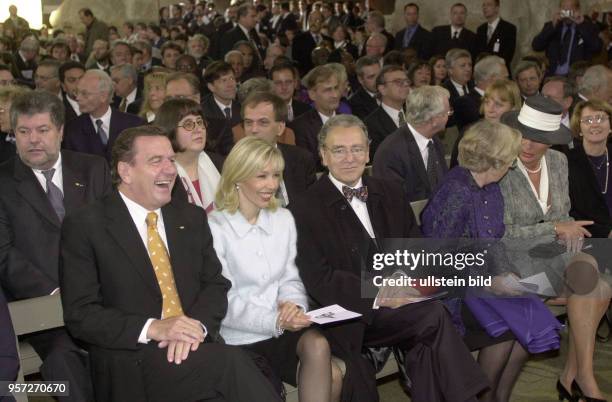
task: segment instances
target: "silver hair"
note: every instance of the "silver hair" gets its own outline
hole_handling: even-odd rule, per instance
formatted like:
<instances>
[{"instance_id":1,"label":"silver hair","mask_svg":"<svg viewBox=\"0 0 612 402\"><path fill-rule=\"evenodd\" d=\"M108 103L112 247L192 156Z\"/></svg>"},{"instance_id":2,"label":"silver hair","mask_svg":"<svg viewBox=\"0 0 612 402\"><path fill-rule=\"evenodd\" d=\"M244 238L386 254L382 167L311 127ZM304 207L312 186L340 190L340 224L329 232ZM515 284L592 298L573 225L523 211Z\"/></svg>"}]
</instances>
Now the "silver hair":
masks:
<instances>
[{"instance_id":1,"label":"silver hair","mask_svg":"<svg viewBox=\"0 0 612 402\"><path fill-rule=\"evenodd\" d=\"M90 69L84 74L88 75L92 75L98 78L98 90L102 92L108 92L108 100L109 104L112 101L114 92L114 85L112 80L108 74L105 71L97 69Z\"/></svg>"},{"instance_id":2,"label":"silver hair","mask_svg":"<svg viewBox=\"0 0 612 402\"><path fill-rule=\"evenodd\" d=\"M328 135L331 130L337 127L342 127L346 128L351 127L356 127L360 129L365 138L367 143L370 142L367 129L365 125L362 120L357 117L353 115L343 114L332 116L325 124L324 124L320 131L318 135L318 141L320 150L324 147L326 139Z\"/></svg>"},{"instance_id":3,"label":"silver hair","mask_svg":"<svg viewBox=\"0 0 612 402\"><path fill-rule=\"evenodd\" d=\"M445 60L446 67L449 69L453 67L453 65L458 59L463 58L469 58L471 61L471 54L466 50L464 49L454 48L452 49L451 49L446 53Z\"/></svg>"},{"instance_id":4,"label":"silver hair","mask_svg":"<svg viewBox=\"0 0 612 402\"><path fill-rule=\"evenodd\" d=\"M474 67L474 81L477 83L488 80L495 76L498 78L508 78L501 76L501 72L505 65L505 60L498 56L492 55L491 56L487 56L478 61Z\"/></svg>"},{"instance_id":5,"label":"silver hair","mask_svg":"<svg viewBox=\"0 0 612 402\"><path fill-rule=\"evenodd\" d=\"M580 93L586 96L590 95L597 92L603 87L608 87L608 79L610 70L606 67L602 65L596 65L591 67L590 67L585 71L578 89Z\"/></svg>"},{"instance_id":6,"label":"silver hair","mask_svg":"<svg viewBox=\"0 0 612 402\"><path fill-rule=\"evenodd\" d=\"M273 93L274 87L272 81L262 77L255 77L247 80L241 84L238 90L237 95L238 100L242 103L251 93L258 92L266 92Z\"/></svg>"},{"instance_id":7,"label":"silver hair","mask_svg":"<svg viewBox=\"0 0 612 402\"><path fill-rule=\"evenodd\" d=\"M136 84L137 86L138 74L138 73L133 65L128 63L126 63L119 65L115 65L110 68L111 73L115 71L119 71L123 78L131 78L135 86Z\"/></svg>"},{"instance_id":8,"label":"silver hair","mask_svg":"<svg viewBox=\"0 0 612 402\"><path fill-rule=\"evenodd\" d=\"M226 53L224 57L224 61L229 64L229 60L232 55L239 55L243 60L243 56L241 52L237 50L232 50L227 53Z\"/></svg>"},{"instance_id":9,"label":"silver hair","mask_svg":"<svg viewBox=\"0 0 612 402\"><path fill-rule=\"evenodd\" d=\"M442 87L438 86L422 86L411 91L406 101L406 121L413 125L420 125L430 120L435 116L445 112L444 98L448 99L450 95L449 91Z\"/></svg>"}]
</instances>

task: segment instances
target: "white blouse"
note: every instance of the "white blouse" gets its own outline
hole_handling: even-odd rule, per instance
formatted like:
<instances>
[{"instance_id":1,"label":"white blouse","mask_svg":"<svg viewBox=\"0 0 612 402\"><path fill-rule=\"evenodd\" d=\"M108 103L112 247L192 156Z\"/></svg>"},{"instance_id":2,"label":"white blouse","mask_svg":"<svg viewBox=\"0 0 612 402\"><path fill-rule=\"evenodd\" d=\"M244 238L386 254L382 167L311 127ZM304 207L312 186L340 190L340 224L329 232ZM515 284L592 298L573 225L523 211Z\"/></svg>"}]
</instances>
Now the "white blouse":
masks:
<instances>
[{"instance_id":1,"label":"white blouse","mask_svg":"<svg viewBox=\"0 0 612 402\"><path fill-rule=\"evenodd\" d=\"M227 343L235 345L254 343L277 336L276 327L279 302L290 301L300 306L307 312L308 303L306 292L295 264L297 234L293 217L289 211L279 207L276 211L261 210L256 224L250 224L239 211L234 214L223 211L213 211L209 216L209 222L213 237L215 250L222 265L223 276L232 282L232 286L228 293L228 311L221 325L221 334Z\"/></svg>"}]
</instances>

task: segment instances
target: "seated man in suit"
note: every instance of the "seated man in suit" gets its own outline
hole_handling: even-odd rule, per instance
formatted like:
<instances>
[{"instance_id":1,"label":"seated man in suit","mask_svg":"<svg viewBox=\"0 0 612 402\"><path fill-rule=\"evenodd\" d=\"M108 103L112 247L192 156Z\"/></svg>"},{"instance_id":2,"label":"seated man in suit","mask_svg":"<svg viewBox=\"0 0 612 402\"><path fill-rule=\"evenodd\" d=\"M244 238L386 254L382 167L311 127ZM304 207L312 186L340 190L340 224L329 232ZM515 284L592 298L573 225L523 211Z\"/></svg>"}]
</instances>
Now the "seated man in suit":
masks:
<instances>
[{"instance_id":1,"label":"seated man in suit","mask_svg":"<svg viewBox=\"0 0 612 402\"><path fill-rule=\"evenodd\" d=\"M578 61L589 61L601 51L602 41L599 36L599 27L593 23L589 17L582 14L579 0L560 0L558 10L554 13L551 21L546 22L541 32L534 37L532 43L533 50L538 52L545 51L550 64L549 63L548 75L567 75L572 64Z\"/></svg>"},{"instance_id":2,"label":"seated man in suit","mask_svg":"<svg viewBox=\"0 0 612 402\"><path fill-rule=\"evenodd\" d=\"M383 141L374 157L373 168L373 176L381 178L398 180L402 185L407 198L410 202L429 198L448 170L444 157L443 147L436 134L444 130L450 111L449 94L446 89L436 86L423 86L412 91L409 95L406 102L406 119L407 125L401 127Z\"/></svg>"},{"instance_id":3,"label":"seated man in suit","mask_svg":"<svg viewBox=\"0 0 612 402\"><path fill-rule=\"evenodd\" d=\"M436 54L445 55L451 49L457 48L467 50L474 58L476 55L476 37L475 33L466 28L465 25L467 14L467 7L462 3L456 3L451 6L450 13L451 25L445 25L437 26L432 29L432 43L433 49L432 54Z\"/></svg>"},{"instance_id":4,"label":"seated man in suit","mask_svg":"<svg viewBox=\"0 0 612 402\"><path fill-rule=\"evenodd\" d=\"M445 61L448 73L448 77L441 85L448 90L450 94L450 104L453 109L455 104L460 97L468 95L472 89L472 58L469 52L464 49L455 48L448 51L445 58ZM456 125L456 121L453 115L449 120L447 126L451 127Z\"/></svg>"},{"instance_id":5,"label":"seated man in suit","mask_svg":"<svg viewBox=\"0 0 612 402\"><path fill-rule=\"evenodd\" d=\"M289 63L282 63L273 66L269 72L269 77L272 81L274 85L274 93L286 102L288 114L287 115L287 122L290 122L312 108L309 105L294 98L295 89L299 87L299 74L296 67Z\"/></svg>"},{"instance_id":6,"label":"seated man in suit","mask_svg":"<svg viewBox=\"0 0 612 402\"><path fill-rule=\"evenodd\" d=\"M417 3L409 2L404 7L404 19L407 26L395 34L394 48L397 50L411 48L415 50L419 59L424 60L428 60L431 56L430 50L431 46L431 32L423 28L419 23L419 7Z\"/></svg>"},{"instance_id":7,"label":"seated man in suit","mask_svg":"<svg viewBox=\"0 0 612 402\"><path fill-rule=\"evenodd\" d=\"M136 115L140 112L140 108L143 100L141 91L138 87L138 73L132 64L123 64L119 65L113 65L110 69L110 75L114 85L114 91L115 99L113 106L121 112L128 113Z\"/></svg>"},{"instance_id":8,"label":"seated man in suit","mask_svg":"<svg viewBox=\"0 0 612 402\"><path fill-rule=\"evenodd\" d=\"M21 41L18 51L15 54L15 63L21 78L27 85L31 85L34 81L34 72L37 66L36 60L38 55L40 46L38 40L33 36L29 36Z\"/></svg>"},{"instance_id":9,"label":"seated man in suit","mask_svg":"<svg viewBox=\"0 0 612 402\"><path fill-rule=\"evenodd\" d=\"M170 198L177 174L171 142L157 126L142 126L126 130L117 140L113 149L112 170L116 190L103 199L86 207L65 220L62 230L62 263L60 277L65 323L72 334L89 345L97 401L188 401L215 398L227 401L280 401L279 397L251 359L238 349L220 344L219 327L227 308L226 294L231 284L221 274L221 266L213 248L212 239L204 211L196 206Z\"/></svg>"},{"instance_id":10,"label":"seated man in suit","mask_svg":"<svg viewBox=\"0 0 612 402\"><path fill-rule=\"evenodd\" d=\"M53 59L45 59L40 61L34 73L35 88L37 89L46 91L60 98L61 98L61 83L59 77L60 62Z\"/></svg>"},{"instance_id":11,"label":"seated man in suit","mask_svg":"<svg viewBox=\"0 0 612 402\"><path fill-rule=\"evenodd\" d=\"M133 54L132 49L129 43L125 41L121 40L116 40L111 44L110 55L110 60L112 65L116 66L124 64L131 63Z\"/></svg>"},{"instance_id":12,"label":"seated man in suit","mask_svg":"<svg viewBox=\"0 0 612 402\"><path fill-rule=\"evenodd\" d=\"M505 61L507 68L509 69L515 52L517 31L516 26L509 22L500 18L499 14L500 4L500 0L483 0L482 5L482 9L483 15L487 22L480 25L477 29L476 37L477 43L477 56L484 52L502 57Z\"/></svg>"},{"instance_id":13,"label":"seated man in suit","mask_svg":"<svg viewBox=\"0 0 612 402\"><path fill-rule=\"evenodd\" d=\"M4 245L0 250L0 281L10 299L15 300L44 296L57 292L59 285L58 275L60 230L63 218L78 208L103 196L110 188L110 174L106 163L103 158L64 150L60 152L60 145L64 129L64 109L61 101L55 96L43 91L34 91L18 96L13 102L11 111L18 155L0 165L0 242ZM44 380L70 380L70 399L75 401L92 400L91 387L86 353L76 345L64 328L35 333L26 338L42 359L41 373Z\"/></svg>"},{"instance_id":14,"label":"seated man in suit","mask_svg":"<svg viewBox=\"0 0 612 402\"><path fill-rule=\"evenodd\" d=\"M321 33L321 29L323 20L322 14L318 11L312 11L308 17L308 21L309 27L307 31L299 33L294 39L291 46L292 52L291 57L296 63L301 76L305 76L313 67L313 62L311 56L313 50L318 46L322 44L323 36ZM324 38L329 39L329 37Z\"/></svg>"},{"instance_id":15,"label":"seated man in suit","mask_svg":"<svg viewBox=\"0 0 612 402\"><path fill-rule=\"evenodd\" d=\"M377 92L376 85L376 79L381 70L381 65L378 58L369 56L363 56L357 60L355 67L357 77L361 87L357 90L349 97L348 102L353 114L362 119L365 119L379 104L376 96Z\"/></svg>"},{"instance_id":16,"label":"seated man in suit","mask_svg":"<svg viewBox=\"0 0 612 402\"><path fill-rule=\"evenodd\" d=\"M371 272L373 254L383 249L386 239L420 237L413 213L398 183L362 175L369 159L367 129L357 117L350 115L338 115L330 119L323 127L319 136L321 157L329 172L290 204L298 232L298 251L296 261L302 279L314 306L340 305L363 315L357 320L336 324L327 330L334 353L347 362L347 374L354 388L342 392L352 392L360 402L378 400L373 366L360 355L362 347L397 346L404 352L408 374L412 382L411 400L415 402L448 401L476 401L475 395L487 386L487 381L453 326L451 317L440 302L409 304L405 298L377 298L361 292L364 287L375 291L372 283L363 283ZM437 125L442 129L445 123L441 120Z\"/></svg>"},{"instance_id":17,"label":"seated man in suit","mask_svg":"<svg viewBox=\"0 0 612 402\"><path fill-rule=\"evenodd\" d=\"M322 65L315 68L308 73L302 80L303 84L308 90L309 97L313 102L314 108L303 114L293 121L290 125L295 134L296 140L296 145L301 147L310 152L320 169L320 163L318 149L318 133L323 125L330 117L334 116L339 105L341 96L338 77L336 71L332 68L326 65Z\"/></svg>"},{"instance_id":18,"label":"seated man in suit","mask_svg":"<svg viewBox=\"0 0 612 402\"><path fill-rule=\"evenodd\" d=\"M368 129L369 136L371 141L370 146L370 157L373 159L375 152L382 141L390 134L394 132L405 123L404 105L410 89L410 83L406 73L403 67L395 65L387 65L381 71L376 80L377 89L380 95L381 105L372 112L364 121Z\"/></svg>"},{"instance_id":19,"label":"seated man in suit","mask_svg":"<svg viewBox=\"0 0 612 402\"><path fill-rule=\"evenodd\" d=\"M63 101L66 112L65 122L71 121L81 114L79 105L77 101L77 94L78 84L85 71L85 66L79 62L73 61L69 61L62 64L59 69L59 74L62 90Z\"/></svg>"},{"instance_id":20,"label":"seated man in suit","mask_svg":"<svg viewBox=\"0 0 612 402\"><path fill-rule=\"evenodd\" d=\"M233 49L235 44L240 41L247 41L253 43L256 47L262 59L265 55L260 39L255 29L257 22L257 14L255 6L251 4L242 4L237 11L237 22L236 26L224 33L220 39L220 51L219 56L224 56Z\"/></svg>"},{"instance_id":21,"label":"seated man in suit","mask_svg":"<svg viewBox=\"0 0 612 402\"><path fill-rule=\"evenodd\" d=\"M256 136L276 145L281 152L285 161L285 166L283 172L283 180L280 185L278 197L284 206L288 205L295 197L303 192L316 181L314 160L309 152L297 146L279 143L277 141L284 131L287 117L287 109L284 100L273 94L265 92L255 92L247 97L242 106L242 115L245 134Z\"/></svg>"},{"instance_id":22,"label":"seated man in suit","mask_svg":"<svg viewBox=\"0 0 612 402\"><path fill-rule=\"evenodd\" d=\"M539 93L541 84L543 79L543 74L538 64L532 61L522 60L515 67L513 75L521 93L523 100L530 96L533 96Z\"/></svg>"},{"instance_id":23,"label":"seated man in suit","mask_svg":"<svg viewBox=\"0 0 612 402\"><path fill-rule=\"evenodd\" d=\"M64 139L64 148L71 150L102 156L110 161L112 145L121 132L126 128L138 126L145 122L139 117L119 111L110 107L113 95L113 83L108 74L101 70L93 69L86 72L80 80L78 84L77 100L82 114L66 124L66 135Z\"/></svg>"}]
</instances>

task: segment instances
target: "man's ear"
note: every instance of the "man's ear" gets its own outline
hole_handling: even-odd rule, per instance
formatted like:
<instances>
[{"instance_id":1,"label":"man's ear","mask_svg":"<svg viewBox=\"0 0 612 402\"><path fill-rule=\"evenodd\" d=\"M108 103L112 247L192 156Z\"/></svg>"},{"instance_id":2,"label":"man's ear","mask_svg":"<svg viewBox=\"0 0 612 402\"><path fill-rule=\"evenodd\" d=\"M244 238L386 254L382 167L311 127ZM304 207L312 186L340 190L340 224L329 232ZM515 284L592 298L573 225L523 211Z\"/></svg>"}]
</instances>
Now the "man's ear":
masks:
<instances>
[{"instance_id":1,"label":"man's ear","mask_svg":"<svg viewBox=\"0 0 612 402\"><path fill-rule=\"evenodd\" d=\"M122 183L130 184L131 182L130 169L130 164L127 162L119 161L117 167L117 171Z\"/></svg>"},{"instance_id":2,"label":"man's ear","mask_svg":"<svg viewBox=\"0 0 612 402\"><path fill-rule=\"evenodd\" d=\"M286 122L280 122L279 125L280 125L280 129L277 135L279 137L284 134L286 127Z\"/></svg>"}]
</instances>

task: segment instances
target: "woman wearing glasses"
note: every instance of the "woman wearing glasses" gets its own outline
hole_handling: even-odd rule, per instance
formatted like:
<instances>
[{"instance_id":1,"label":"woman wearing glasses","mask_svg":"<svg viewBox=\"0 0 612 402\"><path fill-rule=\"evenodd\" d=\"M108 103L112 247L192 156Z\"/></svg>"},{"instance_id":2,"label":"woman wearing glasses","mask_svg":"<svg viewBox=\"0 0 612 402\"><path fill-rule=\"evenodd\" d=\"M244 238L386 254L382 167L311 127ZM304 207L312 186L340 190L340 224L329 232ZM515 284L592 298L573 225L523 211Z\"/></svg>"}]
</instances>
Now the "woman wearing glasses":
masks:
<instances>
[{"instance_id":1,"label":"woman wearing glasses","mask_svg":"<svg viewBox=\"0 0 612 402\"><path fill-rule=\"evenodd\" d=\"M214 195L217 189L220 178L219 172L223 164L223 160L221 156L204 150L206 143L206 124L199 104L189 99L172 99L163 103L156 113L155 124L161 127L166 132L176 154L176 165L179 178L186 193L188 201L203 208L208 213L214 209Z\"/></svg>"}]
</instances>

